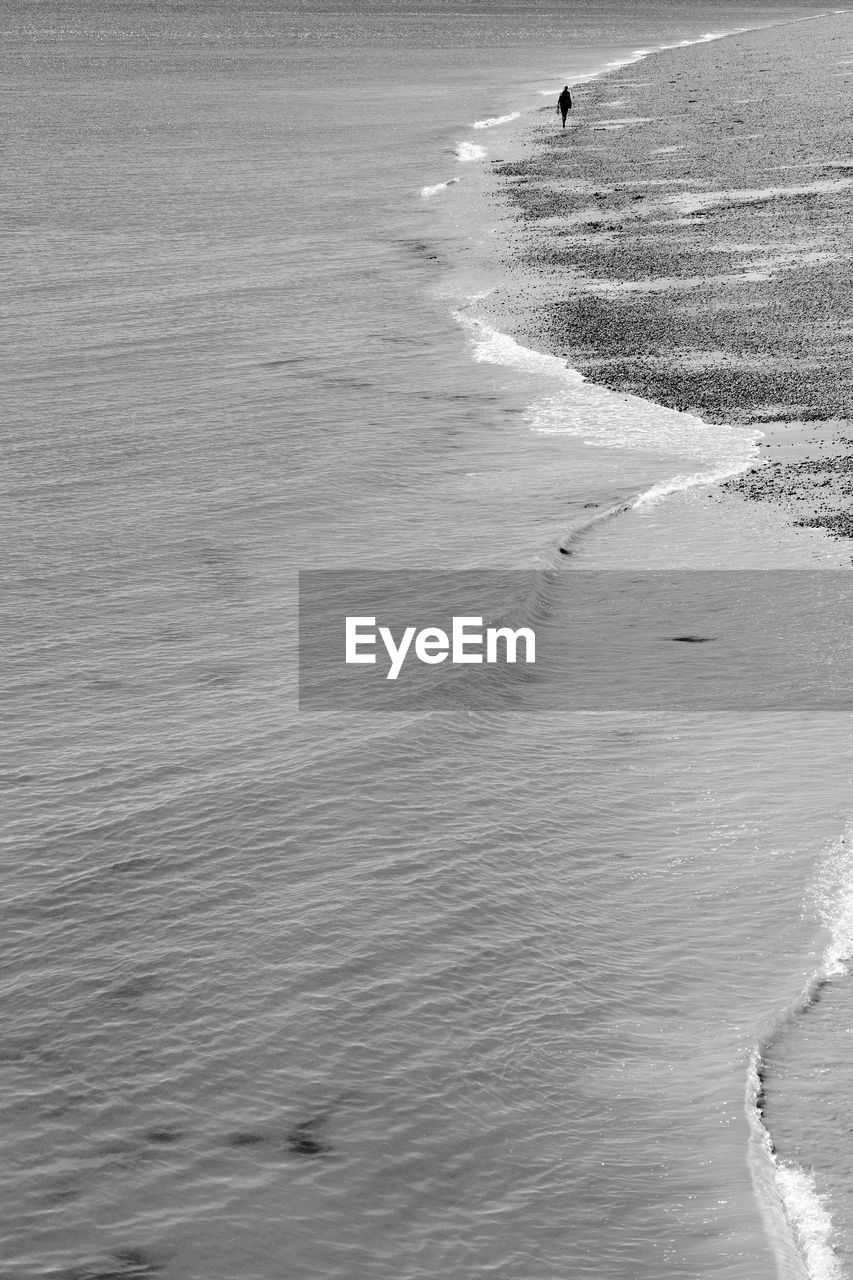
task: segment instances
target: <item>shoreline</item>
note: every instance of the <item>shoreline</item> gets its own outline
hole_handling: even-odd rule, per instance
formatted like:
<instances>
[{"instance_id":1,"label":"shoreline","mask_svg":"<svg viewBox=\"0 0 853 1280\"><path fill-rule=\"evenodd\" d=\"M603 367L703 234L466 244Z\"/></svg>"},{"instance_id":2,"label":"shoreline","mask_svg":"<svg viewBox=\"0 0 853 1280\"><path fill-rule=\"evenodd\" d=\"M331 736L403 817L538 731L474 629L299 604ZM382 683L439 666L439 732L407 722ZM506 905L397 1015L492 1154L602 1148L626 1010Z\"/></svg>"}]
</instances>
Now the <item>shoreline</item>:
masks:
<instances>
[{"instance_id":1,"label":"shoreline","mask_svg":"<svg viewBox=\"0 0 853 1280\"><path fill-rule=\"evenodd\" d=\"M849 454L853 357L845 304L853 289L850 249L843 234L853 207L853 158L845 150L844 92L853 82L853 21L849 12L836 12L651 51L573 86L575 106L565 133L552 125L552 106L541 108L549 123L527 127L524 151L492 164L515 222L510 231L509 284L489 300L500 324L515 340L561 358L593 384L695 415L708 422L762 431L761 462L712 487L732 500L769 503L791 522L841 539L853 536L848 496L853 492L853 460ZM768 97L763 76L774 70L785 73L784 110L778 107L778 75Z\"/></svg>"},{"instance_id":2,"label":"shoreline","mask_svg":"<svg viewBox=\"0 0 853 1280\"><path fill-rule=\"evenodd\" d=\"M562 360L588 383L751 433L760 432L760 459L733 476L696 484L728 509L741 502L766 504L779 522L840 539L853 539L853 431L851 422L853 357L843 301L853 293L850 248L843 240L853 197L853 159L840 154L842 135L822 133L806 110L815 79L826 73L829 46L845 40L844 86L853 82L853 15L835 13L652 50L571 86L575 104L589 115L564 133L549 122L516 137L511 160L491 162L518 223L511 229L510 284L489 298L488 317L517 343ZM833 1209L809 1172L780 1159L764 1116L764 1064L760 1044L747 1066L744 1106L748 1162L757 1208L780 1275L835 1276ZM736 97L756 53L799 66L799 127L771 113L769 125L744 138L741 154L726 155L721 176L710 170L712 119L721 99ZM643 111L675 64L698 55L704 66L690 77L694 108L712 71L718 75L718 96L707 95L699 121L661 120ZM770 129L784 150L809 145L820 159L767 159L781 176L769 183L755 159ZM558 555L569 556L591 530L640 504L630 500L600 511L558 541ZM721 41L739 45L735 77L724 74ZM754 109L753 129L766 103L739 101L736 110ZM595 182L583 175L591 157L597 162ZM667 139L687 124L689 131L678 144ZM813 39L796 42L806 21Z\"/></svg>"}]
</instances>

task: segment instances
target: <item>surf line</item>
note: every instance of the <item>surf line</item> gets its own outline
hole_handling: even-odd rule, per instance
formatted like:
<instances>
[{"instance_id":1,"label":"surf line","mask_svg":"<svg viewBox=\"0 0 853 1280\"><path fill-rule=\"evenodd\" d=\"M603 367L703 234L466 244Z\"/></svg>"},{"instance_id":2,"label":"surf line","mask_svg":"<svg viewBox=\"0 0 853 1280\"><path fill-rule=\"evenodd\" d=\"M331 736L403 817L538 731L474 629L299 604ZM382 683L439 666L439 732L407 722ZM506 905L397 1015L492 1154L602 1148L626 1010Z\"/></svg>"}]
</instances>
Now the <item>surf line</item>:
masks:
<instances>
[{"instance_id":1,"label":"surf line","mask_svg":"<svg viewBox=\"0 0 853 1280\"><path fill-rule=\"evenodd\" d=\"M833 1245L834 1225L829 1197L820 1191L814 1171L780 1159L765 1119L765 1110L771 1050L784 1036L795 1031L802 1018L819 1003L825 990L838 979L849 976L849 964L853 956L853 822L849 822L843 835L831 849L821 872L822 915L830 936L819 967L811 975L799 996L778 1018L774 1027L751 1051L747 1073L745 1108L750 1131L749 1166L758 1202L774 1249L780 1279L842 1280L844 1271Z\"/></svg>"},{"instance_id":2,"label":"surf line","mask_svg":"<svg viewBox=\"0 0 853 1280\"><path fill-rule=\"evenodd\" d=\"M575 77L574 84L587 83L622 67L632 65L655 53L739 34L752 29L742 27L715 33L707 33L699 37L682 41L674 45L664 44L650 48L636 48L628 58L612 61L594 71ZM469 163L485 159L487 155L486 149L477 143L461 139L456 145L456 158L461 163ZM521 117L521 111L517 110L503 115L483 118L472 123L472 128L480 131L513 122ZM452 179L446 182L423 186L421 190L422 198L430 198L459 179ZM553 89L539 89L538 96L553 96Z\"/></svg>"},{"instance_id":3,"label":"surf line","mask_svg":"<svg viewBox=\"0 0 853 1280\"><path fill-rule=\"evenodd\" d=\"M607 74L625 67L632 66L657 53L703 44L733 36L763 29L764 25L775 26L792 24L796 22L810 21L824 15L819 13L778 23L764 24L759 27L737 27L715 32L706 32L700 36L686 39L672 43L664 43L648 48L643 47L634 49L629 56L611 61L599 69L579 75L572 82L572 86L586 84ZM551 88L536 90L539 97L555 97L555 91ZM845 10L828 11L837 14L848 12Z\"/></svg>"},{"instance_id":4,"label":"surf line","mask_svg":"<svg viewBox=\"0 0 853 1280\"><path fill-rule=\"evenodd\" d=\"M758 1205L771 1243L780 1280L842 1280L841 1264L832 1244L834 1227L827 1197L819 1192L814 1172L780 1160L764 1117L768 1068L766 1055L785 1027L781 1027L750 1053L745 1096L745 1110L750 1133L748 1162ZM815 987L812 1004L825 982L821 980ZM808 997L805 993L798 1007L802 1010ZM792 1024L796 1016L795 1011L789 1015L788 1026Z\"/></svg>"},{"instance_id":5,"label":"surf line","mask_svg":"<svg viewBox=\"0 0 853 1280\"><path fill-rule=\"evenodd\" d=\"M713 485L741 472L753 463L749 462L742 466L675 476L595 514L581 524L571 527L558 543L559 554L566 557L571 556L579 543L589 535L597 526L632 510L641 511L655 505L671 494L707 484Z\"/></svg>"},{"instance_id":6,"label":"surf line","mask_svg":"<svg viewBox=\"0 0 853 1280\"><path fill-rule=\"evenodd\" d=\"M707 484L712 485L738 474L754 463L749 461L734 468L726 467L713 471L692 473L688 475L677 475L597 513L581 524L571 528L558 543L558 550L561 555L570 556L579 542L600 524L633 510L641 511L655 505L674 493Z\"/></svg>"},{"instance_id":7,"label":"surf line","mask_svg":"<svg viewBox=\"0 0 853 1280\"><path fill-rule=\"evenodd\" d=\"M521 117L521 111L514 111L510 113L500 116L490 117L473 122L472 129L481 130L495 127L502 124L511 122Z\"/></svg>"},{"instance_id":8,"label":"surf line","mask_svg":"<svg viewBox=\"0 0 853 1280\"><path fill-rule=\"evenodd\" d=\"M615 392L588 380L561 357L525 346L470 313L467 308L454 310L453 316L467 332L475 361L512 368L553 390L532 400L525 413L529 428L538 434L564 434L581 438L585 444L612 449L629 449L697 460L701 469L675 474L600 511L567 531L557 546L561 556L571 556L578 542L600 523L632 510L643 512L677 492L704 485L713 485L762 462L757 446L762 432L709 423L699 418L635 396Z\"/></svg>"},{"instance_id":9,"label":"surf line","mask_svg":"<svg viewBox=\"0 0 853 1280\"><path fill-rule=\"evenodd\" d=\"M470 163L482 160L487 156L486 148L476 143L463 140L456 144L455 150L456 158L459 163ZM433 184L424 185L421 189L421 198L428 199L451 186L461 181L461 177L453 177L444 181ZM472 127L482 127L476 124Z\"/></svg>"}]
</instances>

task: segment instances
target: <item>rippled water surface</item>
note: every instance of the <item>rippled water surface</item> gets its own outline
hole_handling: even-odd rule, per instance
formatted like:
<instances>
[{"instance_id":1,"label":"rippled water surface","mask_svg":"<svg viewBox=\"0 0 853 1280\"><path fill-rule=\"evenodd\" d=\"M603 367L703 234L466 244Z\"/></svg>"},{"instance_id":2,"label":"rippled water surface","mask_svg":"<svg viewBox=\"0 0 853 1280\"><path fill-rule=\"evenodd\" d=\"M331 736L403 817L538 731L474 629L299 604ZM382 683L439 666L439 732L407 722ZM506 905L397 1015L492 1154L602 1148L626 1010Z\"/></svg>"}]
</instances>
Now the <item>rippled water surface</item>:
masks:
<instances>
[{"instance_id":1,"label":"rippled water surface","mask_svg":"<svg viewBox=\"0 0 853 1280\"><path fill-rule=\"evenodd\" d=\"M8 126L2 211L11 267L0 305L8 337L4 365L2 781L7 802L0 1060L0 1269L11 1276L360 1277L760 1277L842 1274L850 1173L835 1124L843 1109L845 989L840 977L806 1016L793 1007L832 945L842 966L851 731L846 716L605 715L480 711L373 717L295 709L295 573L300 567L544 565L594 503L628 508L580 542L575 565L838 564L837 548L712 502L691 483L749 460L751 439L595 390L487 326L472 295L488 288L503 216L489 194L488 167L553 88L647 48L804 12L763 6L548 6L306 8L10 4L2 56ZM790 1222L747 1084L760 1046L766 1070L764 1115L783 1166L806 1179L786 1199L829 1214L808 1255Z\"/></svg>"}]
</instances>

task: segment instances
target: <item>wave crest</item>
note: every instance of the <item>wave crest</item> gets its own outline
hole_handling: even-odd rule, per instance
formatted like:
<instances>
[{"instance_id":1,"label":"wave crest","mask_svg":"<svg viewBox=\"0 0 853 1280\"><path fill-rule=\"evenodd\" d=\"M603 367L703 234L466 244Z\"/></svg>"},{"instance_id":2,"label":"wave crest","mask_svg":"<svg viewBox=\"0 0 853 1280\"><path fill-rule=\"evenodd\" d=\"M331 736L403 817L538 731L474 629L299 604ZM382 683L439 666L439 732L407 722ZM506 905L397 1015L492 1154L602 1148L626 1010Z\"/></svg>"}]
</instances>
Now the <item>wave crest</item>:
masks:
<instances>
[{"instance_id":1,"label":"wave crest","mask_svg":"<svg viewBox=\"0 0 853 1280\"><path fill-rule=\"evenodd\" d=\"M494 127L514 120L520 118L521 113L519 110L512 113L500 116L486 118L475 122L472 127L475 129L481 130Z\"/></svg>"},{"instance_id":2,"label":"wave crest","mask_svg":"<svg viewBox=\"0 0 853 1280\"><path fill-rule=\"evenodd\" d=\"M439 192L460 181L460 178L451 178L451 179L431 185L424 186L421 190L421 195L424 199L428 199Z\"/></svg>"},{"instance_id":3,"label":"wave crest","mask_svg":"<svg viewBox=\"0 0 853 1280\"><path fill-rule=\"evenodd\" d=\"M476 143L465 141L460 141L456 146L456 154L459 161L465 163L479 160L485 158L487 153L485 148Z\"/></svg>"},{"instance_id":4,"label":"wave crest","mask_svg":"<svg viewBox=\"0 0 853 1280\"><path fill-rule=\"evenodd\" d=\"M797 1166L777 1163L775 1178L790 1225L805 1262L809 1280L841 1280L843 1274L839 1260L832 1246L833 1223L825 1198L818 1190L814 1174Z\"/></svg>"}]
</instances>

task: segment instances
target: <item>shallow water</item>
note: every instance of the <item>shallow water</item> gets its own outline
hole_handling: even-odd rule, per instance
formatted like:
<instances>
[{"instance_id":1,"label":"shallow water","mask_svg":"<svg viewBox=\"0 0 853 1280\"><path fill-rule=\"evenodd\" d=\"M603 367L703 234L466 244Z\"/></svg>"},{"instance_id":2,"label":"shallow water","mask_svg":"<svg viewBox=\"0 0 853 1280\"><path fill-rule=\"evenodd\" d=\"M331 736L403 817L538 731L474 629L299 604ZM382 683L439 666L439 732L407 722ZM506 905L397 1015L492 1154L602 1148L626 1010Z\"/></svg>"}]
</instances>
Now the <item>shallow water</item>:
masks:
<instances>
[{"instance_id":1,"label":"shallow water","mask_svg":"<svg viewBox=\"0 0 853 1280\"><path fill-rule=\"evenodd\" d=\"M750 1055L819 962L825 919L810 893L847 823L851 743L844 717L584 716L482 712L363 718L295 712L295 570L346 565L551 565L560 539L595 510L653 491L645 506L600 526L578 545L578 565L744 563L739 551L760 545L781 564L836 563L826 539L787 540L773 520L712 503L678 479L715 473L750 456L750 440L592 389L490 330L471 295L489 287L502 210L486 218L487 160L518 144L516 131L549 89L646 48L781 15L719 6L573 10L571 30L545 6L470 7L463 14L122 7L9 7L3 60L11 122L5 206L15 274L0 303L12 337L0 379L11 424L4 481L6 672L4 676L7 902L2 940L7 1010L0 1049L4 1151L0 1258L10 1273L308 1276L674 1276L771 1277L790 1249L744 1103ZM811 1161L809 1092L789 1088L779 1139L780 1159ZM841 1231L845 1171L823 1171Z\"/></svg>"}]
</instances>

